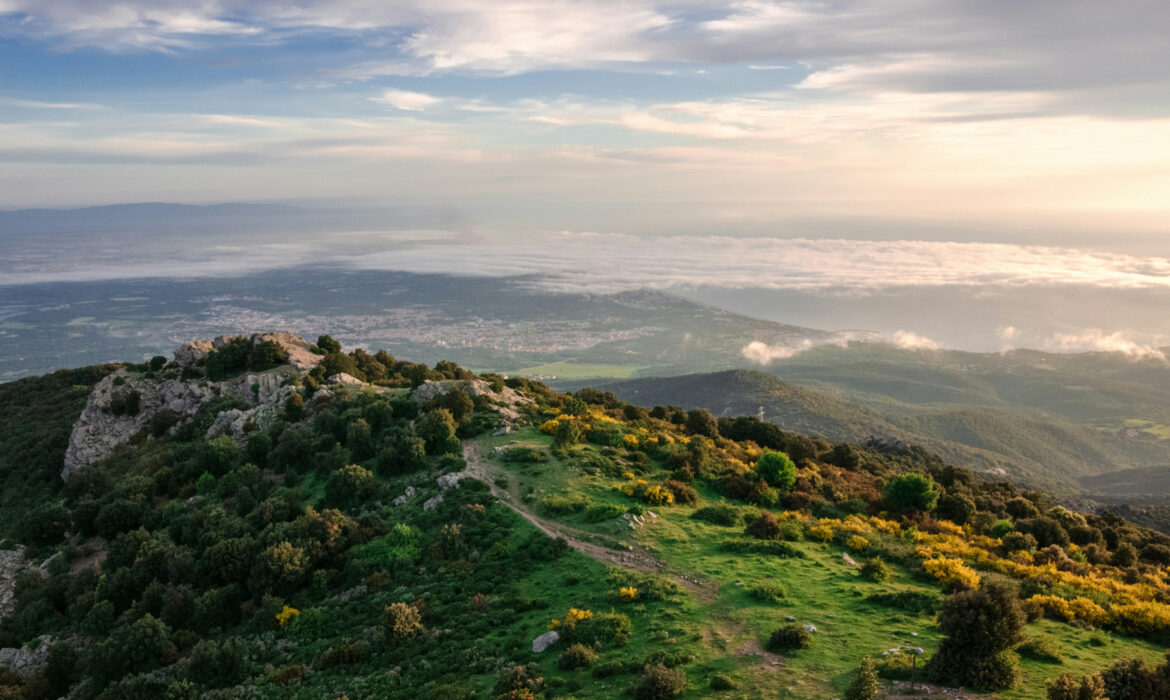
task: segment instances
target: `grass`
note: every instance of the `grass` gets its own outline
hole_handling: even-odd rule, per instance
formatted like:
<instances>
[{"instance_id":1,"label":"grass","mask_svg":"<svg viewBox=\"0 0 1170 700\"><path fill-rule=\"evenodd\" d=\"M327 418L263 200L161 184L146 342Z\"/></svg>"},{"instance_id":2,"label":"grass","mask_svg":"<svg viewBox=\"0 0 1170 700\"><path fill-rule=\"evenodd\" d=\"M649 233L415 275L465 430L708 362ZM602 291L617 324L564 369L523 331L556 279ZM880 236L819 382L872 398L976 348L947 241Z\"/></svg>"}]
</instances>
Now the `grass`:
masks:
<instances>
[{"instance_id":1,"label":"grass","mask_svg":"<svg viewBox=\"0 0 1170 700\"><path fill-rule=\"evenodd\" d=\"M891 562L892 580L880 583L868 582L841 558L844 548L812 541L789 543L805 555L802 559L725 552L721 544L742 530L691 519L693 511L718 500L708 492L699 505L652 508L660 518L634 531L621 522L590 522L586 513L570 513L553 518L582 531L614 536L650 550L665 564L667 575L685 574L704 583L678 602L621 604L614 599L613 607L632 616L635 635L626 649L604 652L595 667L617 659L642 659L656 650L695 658L684 666L688 676L688 697L707 697L709 680L717 674L727 674L740 688L726 697L830 697L844 693L861 658L897 646L923 647L931 654L941 641L932 615L905 612L864 601L872 593L916 592L939 595L940 587ZM1062 652L1061 664L1022 659L1023 683L997 696L1008 700L1043 697L1045 682L1066 671L1077 675L1097 671L1119 658L1138 657L1157 663L1163 651L1151 643L1042 619L1028 626L1028 638L1050 635ZM625 509L635 501L609 488L614 479L581 473L570 458L539 465L517 465L491 461L492 468L538 496L557 492L582 494L595 506L610 504ZM581 698L615 697L635 682L634 670L601 680L584 671L565 672L557 669L554 654L539 662L547 678L576 679L569 694ZM785 654L781 663L760 653L772 631L788 622L788 616L817 627L811 648ZM483 441L490 447L499 445L548 446L549 438L532 429ZM778 602L762 601L751 594L752 587L771 584L782 585L787 595ZM573 567L567 558L558 563L558 570ZM595 448L576 448L583 455ZM533 638L544 630L533 626Z\"/></svg>"}]
</instances>

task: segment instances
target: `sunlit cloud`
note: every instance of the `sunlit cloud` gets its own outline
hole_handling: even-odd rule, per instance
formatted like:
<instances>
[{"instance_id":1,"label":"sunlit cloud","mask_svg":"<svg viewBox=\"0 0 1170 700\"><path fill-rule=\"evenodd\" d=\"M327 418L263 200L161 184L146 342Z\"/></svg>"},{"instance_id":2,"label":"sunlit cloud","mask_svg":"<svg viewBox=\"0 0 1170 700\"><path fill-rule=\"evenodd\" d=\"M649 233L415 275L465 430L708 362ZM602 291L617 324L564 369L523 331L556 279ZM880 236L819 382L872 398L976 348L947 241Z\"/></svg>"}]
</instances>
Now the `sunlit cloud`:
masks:
<instances>
[{"instance_id":1,"label":"sunlit cloud","mask_svg":"<svg viewBox=\"0 0 1170 700\"><path fill-rule=\"evenodd\" d=\"M1050 346L1063 351L1094 351L1120 354L1135 359L1155 359L1165 362L1167 358L1161 349L1134 341L1121 331L1107 333L1099 329L1090 329L1080 332L1056 335L1051 339Z\"/></svg>"},{"instance_id":2,"label":"sunlit cloud","mask_svg":"<svg viewBox=\"0 0 1170 700\"><path fill-rule=\"evenodd\" d=\"M889 339L890 343L902 349L913 350L937 350L942 347L938 342L914 332L903 330L897 330Z\"/></svg>"}]
</instances>

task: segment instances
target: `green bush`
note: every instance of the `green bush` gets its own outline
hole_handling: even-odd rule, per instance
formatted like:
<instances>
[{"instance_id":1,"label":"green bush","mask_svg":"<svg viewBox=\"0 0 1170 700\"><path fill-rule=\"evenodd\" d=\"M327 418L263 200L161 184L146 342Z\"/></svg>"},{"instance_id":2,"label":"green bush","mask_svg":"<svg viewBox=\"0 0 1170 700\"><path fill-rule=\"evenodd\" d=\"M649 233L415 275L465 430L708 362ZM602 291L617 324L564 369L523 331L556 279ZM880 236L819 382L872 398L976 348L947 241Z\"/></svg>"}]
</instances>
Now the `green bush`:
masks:
<instances>
[{"instance_id":1,"label":"green bush","mask_svg":"<svg viewBox=\"0 0 1170 700\"><path fill-rule=\"evenodd\" d=\"M781 603L786 596L786 592L783 586L777 582L766 582L750 587L747 592L750 596L760 601L772 603Z\"/></svg>"},{"instance_id":2,"label":"green bush","mask_svg":"<svg viewBox=\"0 0 1170 700\"><path fill-rule=\"evenodd\" d=\"M548 455L544 450L535 448L521 447L518 446L509 448L503 451L500 458L505 462L516 463L542 463L548 461Z\"/></svg>"},{"instance_id":3,"label":"green bush","mask_svg":"<svg viewBox=\"0 0 1170 700\"><path fill-rule=\"evenodd\" d=\"M1051 663L1062 663L1062 658L1058 641L1051 635L1045 635L1029 640L1018 647L1018 652L1025 658Z\"/></svg>"},{"instance_id":4,"label":"green bush","mask_svg":"<svg viewBox=\"0 0 1170 700\"><path fill-rule=\"evenodd\" d=\"M698 520L724 526L739 526L743 521L743 515L741 509L735 506L728 504L716 504L696 510L691 516L692 519Z\"/></svg>"},{"instance_id":5,"label":"green bush","mask_svg":"<svg viewBox=\"0 0 1170 700\"><path fill-rule=\"evenodd\" d=\"M773 651L782 651L809 648L812 643L812 634L799 624L791 624L776 630L771 634L767 647Z\"/></svg>"},{"instance_id":6,"label":"green bush","mask_svg":"<svg viewBox=\"0 0 1170 700\"><path fill-rule=\"evenodd\" d=\"M580 493L569 495L551 494L543 498L541 502L542 509L551 514L558 515L580 512L589 507L590 503L589 499Z\"/></svg>"},{"instance_id":7,"label":"green bush","mask_svg":"<svg viewBox=\"0 0 1170 700\"><path fill-rule=\"evenodd\" d=\"M746 553L763 554L787 558L802 558L806 556L803 552L789 544L781 541L765 540L760 541L737 539L725 539L720 546L723 551L734 553Z\"/></svg>"},{"instance_id":8,"label":"green bush","mask_svg":"<svg viewBox=\"0 0 1170 700\"><path fill-rule=\"evenodd\" d=\"M598 656L595 650L582 644L573 644L563 651L558 658L558 667L563 670L574 670L591 667L596 661Z\"/></svg>"},{"instance_id":9,"label":"green bush","mask_svg":"<svg viewBox=\"0 0 1170 700\"><path fill-rule=\"evenodd\" d=\"M563 638L568 642L604 647L611 646L622 646L632 637L632 624L628 616L620 613L611 612L609 613L596 613L590 618L579 622L570 629L564 631Z\"/></svg>"},{"instance_id":10,"label":"green bush","mask_svg":"<svg viewBox=\"0 0 1170 700\"><path fill-rule=\"evenodd\" d=\"M590 508L585 512L584 517L587 522L594 523L604 522L618 518L627 511L625 508L610 504L600 504Z\"/></svg>"},{"instance_id":11,"label":"green bush","mask_svg":"<svg viewBox=\"0 0 1170 700\"><path fill-rule=\"evenodd\" d=\"M634 693L636 700L667 700L678 696L685 692L687 684L686 673L681 669L670 669L661 664L646 667L643 674L636 687Z\"/></svg>"},{"instance_id":12,"label":"green bush","mask_svg":"<svg viewBox=\"0 0 1170 700\"><path fill-rule=\"evenodd\" d=\"M883 490L883 502L886 508L895 512L904 512L915 511L928 512L934 509L938 501L939 491L930 476L914 472L907 472L898 475L888 481Z\"/></svg>"},{"instance_id":13,"label":"green bush","mask_svg":"<svg viewBox=\"0 0 1170 700\"><path fill-rule=\"evenodd\" d=\"M710 680L709 687L713 690L733 690L738 686L731 677L725 674L717 674Z\"/></svg>"},{"instance_id":14,"label":"green bush","mask_svg":"<svg viewBox=\"0 0 1170 700\"><path fill-rule=\"evenodd\" d=\"M866 657L859 665L857 672L845 695L845 700L878 700L881 696L881 688L873 661Z\"/></svg>"},{"instance_id":15,"label":"green bush","mask_svg":"<svg viewBox=\"0 0 1170 700\"><path fill-rule=\"evenodd\" d=\"M893 573L891 568L879 557L873 557L865 560L860 569L860 575L865 579L876 582L884 582L892 578Z\"/></svg>"}]
</instances>

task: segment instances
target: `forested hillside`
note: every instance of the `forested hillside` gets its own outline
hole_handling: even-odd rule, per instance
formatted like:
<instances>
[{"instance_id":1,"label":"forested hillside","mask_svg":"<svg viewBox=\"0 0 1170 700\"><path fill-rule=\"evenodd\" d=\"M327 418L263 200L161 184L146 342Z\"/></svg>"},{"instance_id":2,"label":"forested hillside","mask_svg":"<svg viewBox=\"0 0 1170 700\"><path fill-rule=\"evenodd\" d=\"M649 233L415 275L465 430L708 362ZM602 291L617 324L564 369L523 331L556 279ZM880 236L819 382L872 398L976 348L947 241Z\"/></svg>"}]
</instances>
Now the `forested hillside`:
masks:
<instances>
[{"instance_id":1,"label":"forested hillside","mask_svg":"<svg viewBox=\"0 0 1170 700\"><path fill-rule=\"evenodd\" d=\"M725 418L663 405L642 408L595 389L563 395L526 379L473 374L448 362L429 367L359 350L348 353L325 335L301 355L258 335L185 348L175 361L90 369L27 380L3 396L3 414L37 421L4 421L4 491L20 495L5 504L0 603L0 698L469 698L876 697L907 692L906 684L959 687L1009 698L1138 697L1169 692L1161 658L1170 634L1170 539L1108 514L1082 514L1060 507L1044 494L977 477L917 447L868 448L789 432L751 417ZM70 442L72 420L84 408L92 421L141 428L101 457L54 482ZM155 392L206 389L190 415L154 402Z\"/></svg>"}]
</instances>

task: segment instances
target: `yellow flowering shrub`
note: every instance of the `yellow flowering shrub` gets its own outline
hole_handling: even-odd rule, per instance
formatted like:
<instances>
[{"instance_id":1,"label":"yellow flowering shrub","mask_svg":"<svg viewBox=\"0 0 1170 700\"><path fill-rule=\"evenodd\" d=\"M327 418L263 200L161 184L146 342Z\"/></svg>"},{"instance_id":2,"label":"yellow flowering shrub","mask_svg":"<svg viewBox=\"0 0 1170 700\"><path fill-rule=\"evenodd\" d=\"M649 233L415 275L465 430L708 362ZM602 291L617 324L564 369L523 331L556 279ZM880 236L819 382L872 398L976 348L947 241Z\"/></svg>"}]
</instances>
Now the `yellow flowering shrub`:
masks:
<instances>
[{"instance_id":1,"label":"yellow flowering shrub","mask_svg":"<svg viewBox=\"0 0 1170 700\"><path fill-rule=\"evenodd\" d=\"M1129 633L1136 636L1146 636L1170 630L1170 606L1154 602L1144 601L1127 604L1113 606L1110 612L1113 623L1123 628Z\"/></svg>"},{"instance_id":2,"label":"yellow flowering shrub","mask_svg":"<svg viewBox=\"0 0 1170 700\"><path fill-rule=\"evenodd\" d=\"M1036 594L1024 601L1025 607L1042 613L1046 616L1066 621L1080 620L1095 626L1102 626L1108 621L1109 617L1106 611L1091 600L1083 597L1067 600L1057 596Z\"/></svg>"},{"instance_id":3,"label":"yellow flowering shrub","mask_svg":"<svg viewBox=\"0 0 1170 700\"><path fill-rule=\"evenodd\" d=\"M296 609L291 607L286 604L283 607L281 611L274 616L281 627L285 626L292 618L299 616L300 612Z\"/></svg>"},{"instance_id":4,"label":"yellow flowering shrub","mask_svg":"<svg viewBox=\"0 0 1170 700\"><path fill-rule=\"evenodd\" d=\"M639 446L639 440L636 435L627 433L628 434L623 435L622 440L623 445L626 449L633 450Z\"/></svg>"},{"instance_id":5,"label":"yellow flowering shrub","mask_svg":"<svg viewBox=\"0 0 1170 700\"><path fill-rule=\"evenodd\" d=\"M942 557L937 557L923 561L923 568L936 579L942 585L949 588L974 588L979 585L980 579L977 573L965 565L961 559Z\"/></svg>"},{"instance_id":6,"label":"yellow flowering shrub","mask_svg":"<svg viewBox=\"0 0 1170 700\"><path fill-rule=\"evenodd\" d=\"M638 591L636 587L629 586L619 588L619 596L622 600L631 602L637 600L638 596Z\"/></svg>"},{"instance_id":7,"label":"yellow flowering shrub","mask_svg":"<svg viewBox=\"0 0 1170 700\"><path fill-rule=\"evenodd\" d=\"M548 626L549 631L563 627L567 629L573 629L579 622L593 618L593 613L589 610L570 608L563 621L561 620L553 619Z\"/></svg>"},{"instance_id":8,"label":"yellow flowering shrub","mask_svg":"<svg viewBox=\"0 0 1170 700\"><path fill-rule=\"evenodd\" d=\"M855 553L860 553L866 551L870 546L870 541L860 535L853 535L848 539L846 544L851 551Z\"/></svg>"},{"instance_id":9,"label":"yellow flowering shrub","mask_svg":"<svg viewBox=\"0 0 1170 700\"><path fill-rule=\"evenodd\" d=\"M832 539L834 533L832 528L826 525L816 525L809 528L807 534L810 538L824 542L826 542Z\"/></svg>"},{"instance_id":10,"label":"yellow flowering shrub","mask_svg":"<svg viewBox=\"0 0 1170 700\"><path fill-rule=\"evenodd\" d=\"M655 485L646 488L643 494L643 498L651 505L667 505L674 503L674 496L672 492L661 486Z\"/></svg>"}]
</instances>

